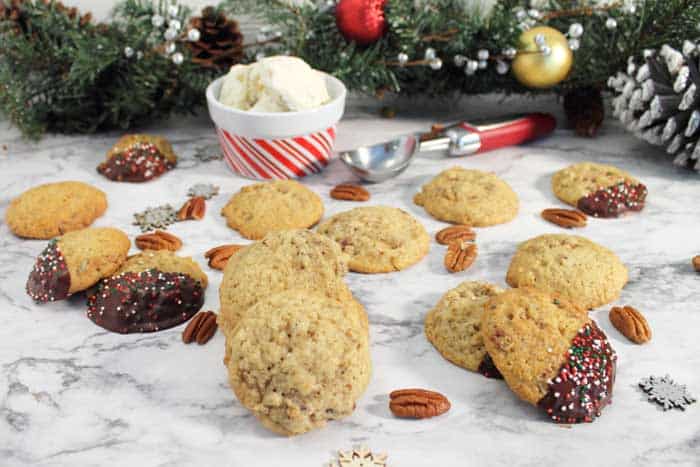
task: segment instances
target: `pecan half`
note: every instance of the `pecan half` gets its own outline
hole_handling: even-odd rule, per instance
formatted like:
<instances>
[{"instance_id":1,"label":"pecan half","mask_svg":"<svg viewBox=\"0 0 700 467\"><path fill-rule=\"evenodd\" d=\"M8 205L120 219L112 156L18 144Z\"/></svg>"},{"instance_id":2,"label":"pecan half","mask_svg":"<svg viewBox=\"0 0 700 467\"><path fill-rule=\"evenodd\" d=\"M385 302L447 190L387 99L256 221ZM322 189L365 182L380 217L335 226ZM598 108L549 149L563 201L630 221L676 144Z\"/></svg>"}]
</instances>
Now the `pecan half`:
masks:
<instances>
[{"instance_id":1,"label":"pecan half","mask_svg":"<svg viewBox=\"0 0 700 467\"><path fill-rule=\"evenodd\" d=\"M180 209L177 213L177 221L194 220L200 220L204 217L206 210L206 202L204 197L199 196L190 198Z\"/></svg>"},{"instance_id":2,"label":"pecan half","mask_svg":"<svg viewBox=\"0 0 700 467\"><path fill-rule=\"evenodd\" d=\"M370 194L364 187L350 184L339 184L330 191L330 196L334 199L352 201L368 201L370 198Z\"/></svg>"},{"instance_id":3,"label":"pecan half","mask_svg":"<svg viewBox=\"0 0 700 467\"><path fill-rule=\"evenodd\" d=\"M692 263L694 267L697 272L700 272L700 255L696 256L692 259Z\"/></svg>"},{"instance_id":4,"label":"pecan half","mask_svg":"<svg viewBox=\"0 0 700 467\"><path fill-rule=\"evenodd\" d=\"M228 244L209 249L204 255L208 260L209 267L220 270L224 269L230 257L245 247L244 245Z\"/></svg>"},{"instance_id":5,"label":"pecan half","mask_svg":"<svg viewBox=\"0 0 700 467\"><path fill-rule=\"evenodd\" d=\"M391 411L395 416L403 418L412 418L419 419L430 418L445 413L450 409L451 405L448 399L440 393L422 389L404 389L391 392L389 406Z\"/></svg>"},{"instance_id":6,"label":"pecan half","mask_svg":"<svg viewBox=\"0 0 700 467\"><path fill-rule=\"evenodd\" d=\"M470 226L464 225L456 225L447 227L439 231L435 236L436 241L440 244L447 245L455 241L474 241L476 237L476 233L472 230Z\"/></svg>"},{"instance_id":7,"label":"pecan half","mask_svg":"<svg viewBox=\"0 0 700 467\"><path fill-rule=\"evenodd\" d=\"M176 251L180 249L182 245L182 241L176 236L167 232L158 230L154 232L140 235L135 238L135 243L138 248L142 250L163 250Z\"/></svg>"},{"instance_id":8,"label":"pecan half","mask_svg":"<svg viewBox=\"0 0 700 467\"><path fill-rule=\"evenodd\" d=\"M216 332L218 327L216 319L216 314L212 311L198 312L190 321L183 332L182 339L185 344L188 344L196 341L199 345L203 345L213 337Z\"/></svg>"},{"instance_id":9,"label":"pecan half","mask_svg":"<svg viewBox=\"0 0 700 467\"><path fill-rule=\"evenodd\" d=\"M565 228L584 227L587 223L587 215L577 210L553 208L543 210L541 214L542 218L557 225Z\"/></svg>"},{"instance_id":10,"label":"pecan half","mask_svg":"<svg viewBox=\"0 0 700 467\"><path fill-rule=\"evenodd\" d=\"M444 260L444 264L447 270L452 273L464 271L472 265L476 258L478 250L476 244L467 242L456 241L449 244Z\"/></svg>"},{"instance_id":11,"label":"pecan half","mask_svg":"<svg viewBox=\"0 0 700 467\"><path fill-rule=\"evenodd\" d=\"M614 327L621 333L631 341L638 344L643 344L647 342L651 339L652 333L648 322L640 312L634 308L629 306L622 307L613 307L609 313L609 318Z\"/></svg>"}]
</instances>

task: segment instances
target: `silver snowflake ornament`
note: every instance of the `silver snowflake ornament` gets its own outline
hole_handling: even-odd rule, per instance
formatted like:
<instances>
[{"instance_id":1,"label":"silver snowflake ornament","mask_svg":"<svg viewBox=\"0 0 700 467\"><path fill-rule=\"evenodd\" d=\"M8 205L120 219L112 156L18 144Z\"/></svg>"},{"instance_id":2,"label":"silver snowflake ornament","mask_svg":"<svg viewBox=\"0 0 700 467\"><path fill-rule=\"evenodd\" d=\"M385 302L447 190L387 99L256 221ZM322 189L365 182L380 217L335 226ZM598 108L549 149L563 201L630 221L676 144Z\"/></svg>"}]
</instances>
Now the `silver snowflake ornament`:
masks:
<instances>
[{"instance_id":1,"label":"silver snowflake ornament","mask_svg":"<svg viewBox=\"0 0 700 467\"><path fill-rule=\"evenodd\" d=\"M207 162L215 160L219 160L223 159L223 155L220 148L219 144L211 144L203 146L197 147L195 150L194 157L202 162Z\"/></svg>"},{"instance_id":2,"label":"silver snowflake ornament","mask_svg":"<svg viewBox=\"0 0 700 467\"><path fill-rule=\"evenodd\" d=\"M146 232L158 229L167 229L168 226L177 222L177 213L171 205L167 204L162 206L152 208L150 207L143 211L134 214L135 221L132 223L139 226L142 232Z\"/></svg>"},{"instance_id":3,"label":"silver snowflake ornament","mask_svg":"<svg viewBox=\"0 0 700 467\"><path fill-rule=\"evenodd\" d=\"M189 188L187 195L190 197L203 197L208 200L219 194L219 187L215 185L211 184L202 183L198 183Z\"/></svg>"},{"instance_id":4,"label":"silver snowflake ornament","mask_svg":"<svg viewBox=\"0 0 700 467\"><path fill-rule=\"evenodd\" d=\"M662 406L664 411L676 408L684 410L691 404L697 401L688 391L685 385L681 385L674 382L669 375L662 377L652 376L642 379L639 383L640 388L647 394L649 402L655 402Z\"/></svg>"},{"instance_id":5,"label":"silver snowflake ornament","mask_svg":"<svg viewBox=\"0 0 700 467\"><path fill-rule=\"evenodd\" d=\"M338 451L338 459L330 463L328 467L386 467L387 463L386 462L388 456L385 454L377 454L373 453L366 447L361 446L349 451Z\"/></svg>"}]
</instances>

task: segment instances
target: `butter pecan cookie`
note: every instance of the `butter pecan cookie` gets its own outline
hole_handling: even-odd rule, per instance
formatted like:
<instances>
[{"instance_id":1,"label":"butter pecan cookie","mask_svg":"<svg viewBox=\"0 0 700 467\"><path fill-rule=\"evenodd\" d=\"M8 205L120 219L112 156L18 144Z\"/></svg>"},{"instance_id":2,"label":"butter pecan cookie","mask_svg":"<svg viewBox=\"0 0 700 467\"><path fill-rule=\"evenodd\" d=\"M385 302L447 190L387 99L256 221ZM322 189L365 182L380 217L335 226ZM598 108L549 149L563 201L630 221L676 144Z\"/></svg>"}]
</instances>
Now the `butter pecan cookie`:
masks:
<instances>
[{"instance_id":1,"label":"butter pecan cookie","mask_svg":"<svg viewBox=\"0 0 700 467\"><path fill-rule=\"evenodd\" d=\"M509 222L516 217L519 207L518 197L508 184L493 174L476 170L469 170L459 167L454 167L442 172L428 183L422 187L421 191L414 196L414 203L424 207L426 211L438 220L459 224L481 227Z\"/></svg>"},{"instance_id":2,"label":"butter pecan cookie","mask_svg":"<svg viewBox=\"0 0 700 467\"><path fill-rule=\"evenodd\" d=\"M401 209L383 206L372 206L370 207L361 207L340 213L328 219L318 227L318 232L334 240L349 258L349 267L352 271L366 273L378 273L398 271L406 268L418 262L429 252L430 238L424 227L412 216Z\"/></svg>"},{"instance_id":3,"label":"butter pecan cookie","mask_svg":"<svg viewBox=\"0 0 700 467\"><path fill-rule=\"evenodd\" d=\"M510 264L506 278L507 283L513 287L531 286L549 292L557 293L587 309L594 308L610 302L618 298L628 279L628 270L614 252L583 237L563 234L545 234L526 241L519 246Z\"/></svg>"},{"instance_id":4,"label":"butter pecan cookie","mask_svg":"<svg viewBox=\"0 0 700 467\"><path fill-rule=\"evenodd\" d=\"M343 303L322 296L299 291L289 291L265 297L254 305L235 328L225 328L227 353L231 356L227 365L230 385L239 401L255 415L266 428L283 435L296 435L324 426L328 421L342 418L351 414L357 401L367 387L371 372L368 337L353 321Z\"/></svg>"},{"instance_id":5,"label":"butter pecan cookie","mask_svg":"<svg viewBox=\"0 0 700 467\"><path fill-rule=\"evenodd\" d=\"M597 217L617 217L627 211L639 211L643 209L647 194L647 187L627 173L613 166L586 162L582 162L568 167L555 173L552 178L552 189L555 195L562 201L575 207L589 215Z\"/></svg>"},{"instance_id":6,"label":"butter pecan cookie","mask_svg":"<svg viewBox=\"0 0 700 467\"><path fill-rule=\"evenodd\" d=\"M486 305L486 311L482 317L482 333L486 349L512 391L525 401L540 408L554 421L560 423L592 422L611 400L616 366L616 355L607 338L583 308L565 299L531 288L508 290L491 298Z\"/></svg>"},{"instance_id":7,"label":"butter pecan cookie","mask_svg":"<svg viewBox=\"0 0 700 467\"><path fill-rule=\"evenodd\" d=\"M143 182L153 179L174 168L177 163L177 158L170 143L164 138L145 134L124 135L107 153L106 160L98 166L97 171L111 180L129 182Z\"/></svg>"},{"instance_id":8,"label":"butter pecan cookie","mask_svg":"<svg viewBox=\"0 0 700 467\"><path fill-rule=\"evenodd\" d=\"M481 330L481 322L486 302L492 297L503 291L499 288L489 283L473 281L466 281L446 293L432 310L425 317L425 335L443 357L456 365L471 371L478 372L488 377L501 377L485 350Z\"/></svg>"},{"instance_id":9,"label":"butter pecan cookie","mask_svg":"<svg viewBox=\"0 0 700 467\"><path fill-rule=\"evenodd\" d=\"M219 291L221 308L218 318L220 326L234 327L251 306L266 296L289 290L313 292L338 300L352 300L352 294L342 280L347 271L346 259L336 244L326 237L307 230L287 230L268 234L264 239L242 249L230 258L224 270L224 274ZM366 315L363 310L358 317L366 329L367 323Z\"/></svg>"},{"instance_id":10,"label":"butter pecan cookie","mask_svg":"<svg viewBox=\"0 0 700 467\"><path fill-rule=\"evenodd\" d=\"M71 231L82 229L91 225L93 221L104 213L107 207L107 199L105 193L90 185L75 181L62 182L39 185L26 191L12 201L6 212L6 221L8 226L13 233L20 237L40 239L50 239Z\"/></svg>"},{"instance_id":11,"label":"butter pecan cookie","mask_svg":"<svg viewBox=\"0 0 700 467\"><path fill-rule=\"evenodd\" d=\"M316 224L322 217L324 210L321 198L316 194L297 181L289 180L274 181L258 183L244 187L230 199L228 203L221 212L226 219L229 227L240 232L244 237L255 240L261 239L268 233L275 231L310 227Z\"/></svg>"},{"instance_id":12,"label":"butter pecan cookie","mask_svg":"<svg viewBox=\"0 0 700 467\"><path fill-rule=\"evenodd\" d=\"M87 289L104 277L111 275L125 262L130 245L127 235L118 229L110 228L88 228L68 233L50 241L48 245L38 257L26 285L27 294L39 303L64 299L74 293Z\"/></svg>"},{"instance_id":13,"label":"butter pecan cookie","mask_svg":"<svg viewBox=\"0 0 700 467\"><path fill-rule=\"evenodd\" d=\"M97 286L88 293L88 318L100 326L113 332L122 333L152 332L167 329L178 325L190 319L202 307L204 300L204 291L207 285L207 276L191 258L177 256L173 252L165 250L147 250L139 254L130 257L114 275L100 281Z\"/></svg>"}]
</instances>

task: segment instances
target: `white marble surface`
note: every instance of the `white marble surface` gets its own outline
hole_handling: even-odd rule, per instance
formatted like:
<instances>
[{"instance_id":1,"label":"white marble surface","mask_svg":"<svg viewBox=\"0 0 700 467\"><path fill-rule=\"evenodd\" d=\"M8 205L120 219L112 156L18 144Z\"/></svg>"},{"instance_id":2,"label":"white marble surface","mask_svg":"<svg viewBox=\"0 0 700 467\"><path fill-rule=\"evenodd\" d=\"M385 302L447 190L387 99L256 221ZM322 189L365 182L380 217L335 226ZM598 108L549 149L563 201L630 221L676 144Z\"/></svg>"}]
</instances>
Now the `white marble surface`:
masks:
<instances>
[{"instance_id":1,"label":"white marble surface","mask_svg":"<svg viewBox=\"0 0 700 467\"><path fill-rule=\"evenodd\" d=\"M700 277L690 266L690 257L700 253L700 177L673 168L663 155L608 122L596 140L578 139L565 130L534 144L457 160L421 157L399 178L370 188L373 204L389 204L413 212L432 234L442 226L410 201L418 186L451 164L496 172L512 185L522 202L520 215L510 224L478 230L479 257L472 269L452 276L442 268L443 247L434 244L427 259L403 272L375 276L348 274L349 286L369 310L374 371L371 383L353 416L291 440L268 433L237 402L228 387L222 362L223 337L219 334L206 346L184 346L180 339L181 327L154 334L119 335L105 332L86 318L83 297L39 307L23 292L26 278L45 242L20 240L12 236L4 223L0 226L0 465L134 465L320 466L331 460L335 450L361 444L389 455L389 466L563 465L700 465L700 404L666 414L647 402L635 385L643 376L670 374L700 397ZM643 213L616 220L593 220L580 233L615 250L630 269L630 280L618 303L634 305L645 312L655 335L649 345L631 345L608 323L606 306L593 312L620 355L613 403L596 422L567 429L550 423L533 408L517 400L500 380L489 380L456 367L441 358L423 336L423 317L444 291L467 279L484 279L504 285L505 272L517 243L541 233L561 231L537 216L542 209L558 205L549 188L549 177L554 171L580 159L613 163L633 173L649 186L649 203ZM35 184L77 178L94 184L108 192L110 207L96 225L121 227L133 237L132 214L149 205L183 202L188 186L201 181L219 184L223 194L209 202L207 217L201 222L179 223L170 230L185 240L182 252L204 263L203 251L217 244L242 241L218 216L229 195L248 182L229 174L222 161L203 163L183 160L179 168L154 182L138 185L112 183L95 173L95 166L118 134L83 137L48 137L37 144L24 142L15 131L0 122L0 209L3 215L10 199ZM403 118L380 120L370 106L357 103L339 128L339 146L345 148L427 126L431 122L449 114L419 104ZM386 396L393 389L417 386L442 391L453 403L447 415L426 421L404 421L390 416ZM207 118L165 123L148 130L169 136L184 159L190 158L194 147L214 141ZM505 102L475 98L458 104L451 113L478 116L514 109L559 109L552 100ZM305 181L324 198L329 216L352 205L330 200L327 193L334 184L352 179L348 171L336 160L325 173ZM207 269L211 280L204 307L217 310L220 273Z\"/></svg>"}]
</instances>

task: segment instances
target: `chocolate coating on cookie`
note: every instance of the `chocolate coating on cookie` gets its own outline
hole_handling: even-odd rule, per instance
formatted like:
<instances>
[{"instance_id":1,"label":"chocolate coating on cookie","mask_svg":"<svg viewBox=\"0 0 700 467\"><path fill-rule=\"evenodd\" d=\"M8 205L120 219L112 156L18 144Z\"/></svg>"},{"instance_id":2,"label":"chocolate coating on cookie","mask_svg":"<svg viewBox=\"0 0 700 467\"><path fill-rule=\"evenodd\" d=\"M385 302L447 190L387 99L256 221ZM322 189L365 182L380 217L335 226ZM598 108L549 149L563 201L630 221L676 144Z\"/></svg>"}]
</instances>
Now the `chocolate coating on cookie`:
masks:
<instances>
[{"instance_id":1,"label":"chocolate coating on cookie","mask_svg":"<svg viewBox=\"0 0 700 467\"><path fill-rule=\"evenodd\" d=\"M503 379L502 375L496 366L488 353L486 353L477 370L479 373L488 378L495 379Z\"/></svg>"},{"instance_id":2,"label":"chocolate coating on cookie","mask_svg":"<svg viewBox=\"0 0 700 467\"><path fill-rule=\"evenodd\" d=\"M151 143L140 142L132 145L122 152L112 155L105 161L99 165L97 169L99 173L114 181L137 182L144 182L157 177L174 167L174 164L164 155L160 151L157 146Z\"/></svg>"},{"instance_id":3,"label":"chocolate coating on cookie","mask_svg":"<svg viewBox=\"0 0 700 467\"><path fill-rule=\"evenodd\" d=\"M549 382L548 392L537 404L539 408L543 408L555 423L572 423L591 422L601 414L602 408L610 402L614 383L617 357L605 335L592 320L578 332L568 351L567 360L562 366L555 378Z\"/></svg>"},{"instance_id":4,"label":"chocolate coating on cookie","mask_svg":"<svg viewBox=\"0 0 700 467\"><path fill-rule=\"evenodd\" d=\"M578 200L577 205L578 209L589 215L596 217L609 218L617 217L628 211L640 211L643 209L648 190L644 184L631 184L625 181L605 188L602 188Z\"/></svg>"},{"instance_id":5,"label":"chocolate coating on cookie","mask_svg":"<svg viewBox=\"0 0 700 467\"><path fill-rule=\"evenodd\" d=\"M38 302L48 302L68 298L71 281L69 272L65 261L63 255L60 250L56 239L50 241L48 245L42 253L38 256L34 267L29 276L26 286L27 294L33 299Z\"/></svg>"},{"instance_id":6,"label":"chocolate coating on cookie","mask_svg":"<svg viewBox=\"0 0 700 467\"><path fill-rule=\"evenodd\" d=\"M87 316L98 325L113 332L122 333L138 333L153 332L171 328L188 320L202 307L204 299L203 289L200 283L188 275L180 273L170 273L152 269L142 272L126 272L102 280L88 295L88 309Z\"/></svg>"}]
</instances>

